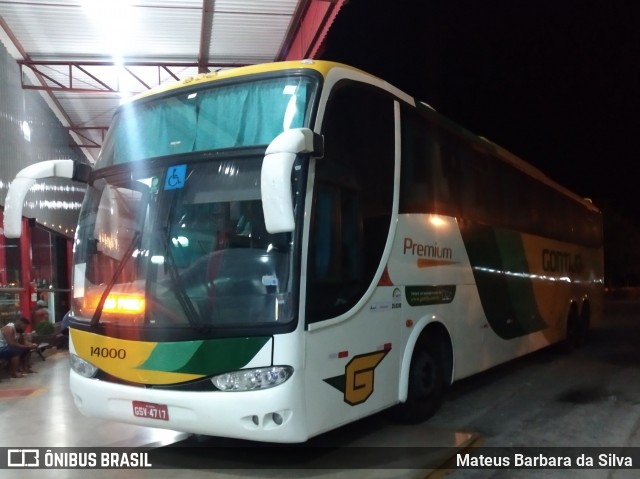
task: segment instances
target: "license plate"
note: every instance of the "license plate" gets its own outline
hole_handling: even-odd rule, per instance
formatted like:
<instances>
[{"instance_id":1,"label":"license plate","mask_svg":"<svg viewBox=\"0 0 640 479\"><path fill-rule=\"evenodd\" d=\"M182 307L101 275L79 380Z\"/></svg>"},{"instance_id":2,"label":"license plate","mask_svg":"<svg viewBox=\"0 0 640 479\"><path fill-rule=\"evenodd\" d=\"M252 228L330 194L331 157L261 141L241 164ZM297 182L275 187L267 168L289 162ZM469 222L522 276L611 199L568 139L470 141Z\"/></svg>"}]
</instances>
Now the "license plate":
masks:
<instances>
[{"instance_id":1,"label":"license plate","mask_svg":"<svg viewBox=\"0 0 640 479\"><path fill-rule=\"evenodd\" d=\"M167 405L161 404L151 403L139 401L133 401L133 412L134 416L154 419L163 420L169 420L168 408Z\"/></svg>"}]
</instances>

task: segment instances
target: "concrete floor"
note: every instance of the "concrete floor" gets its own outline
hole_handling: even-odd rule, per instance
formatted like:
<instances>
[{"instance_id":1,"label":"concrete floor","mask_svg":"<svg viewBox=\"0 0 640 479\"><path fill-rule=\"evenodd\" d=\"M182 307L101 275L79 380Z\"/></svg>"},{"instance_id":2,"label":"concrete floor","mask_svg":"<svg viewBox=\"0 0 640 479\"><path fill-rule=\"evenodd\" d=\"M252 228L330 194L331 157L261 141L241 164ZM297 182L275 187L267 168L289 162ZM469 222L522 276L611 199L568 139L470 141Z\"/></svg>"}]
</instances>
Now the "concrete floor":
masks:
<instances>
[{"instance_id":1,"label":"concrete floor","mask_svg":"<svg viewBox=\"0 0 640 479\"><path fill-rule=\"evenodd\" d=\"M471 444L476 439L472 434L433 430L426 431L421 427L378 424L376 417L321 436L319 444L328 447L329 456L343 452L345 447L355 447L354 451L374 453L380 455L385 449L412 446L425 449L427 467L417 469L400 469L394 464L387 469L384 461L374 469L267 469L256 466L256 461L244 461L245 447L236 448L240 452L229 458L223 454L239 442L220 438L203 438L173 431L148 428L84 417L76 409L69 391L68 367L68 352L49 350L44 362L34 354L32 359L33 367L37 372L18 379L9 378L5 368L0 375L0 454L7 454L3 448L100 447L151 447L156 457L171 457L177 449L167 449L171 445L197 445L196 452L180 458L181 463L194 464L182 469L129 469L89 470L51 469L42 470L8 469L0 471L0 476L4 479L36 477L40 479L59 478L164 478L179 479L183 478L304 477L344 479L351 478L424 478L433 472L457 451ZM218 470L201 468L217 457L233 462L232 469ZM291 453L291 449L280 448L275 451L281 455ZM0 457L0 464L7 464L5 458ZM433 446L444 450L432 451Z\"/></svg>"}]
</instances>

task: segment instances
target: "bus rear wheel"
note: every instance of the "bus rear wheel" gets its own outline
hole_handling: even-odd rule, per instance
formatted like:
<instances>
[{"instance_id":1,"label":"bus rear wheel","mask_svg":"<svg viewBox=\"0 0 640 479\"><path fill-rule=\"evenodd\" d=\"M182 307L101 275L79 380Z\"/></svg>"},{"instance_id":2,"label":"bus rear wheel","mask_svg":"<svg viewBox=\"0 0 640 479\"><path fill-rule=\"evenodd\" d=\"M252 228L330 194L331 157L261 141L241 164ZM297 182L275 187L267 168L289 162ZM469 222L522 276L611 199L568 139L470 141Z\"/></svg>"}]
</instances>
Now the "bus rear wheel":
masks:
<instances>
[{"instance_id":1,"label":"bus rear wheel","mask_svg":"<svg viewBox=\"0 0 640 479\"><path fill-rule=\"evenodd\" d=\"M584 303L581 314L578 313L577 306L572 306L567 321L567 326L565 342L565 347L568 351L572 351L582 346L586 343L590 320L590 311L588 303Z\"/></svg>"},{"instance_id":2,"label":"bus rear wheel","mask_svg":"<svg viewBox=\"0 0 640 479\"><path fill-rule=\"evenodd\" d=\"M408 424L416 424L427 420L438 410L442 402L445 391L443 356L443 349L440 342L436 339L427 339L417 343L412 356L409 374L408 394L406 402L400 404L394 407L392 413L395 420Z\"/></svg>"}]
</instances>

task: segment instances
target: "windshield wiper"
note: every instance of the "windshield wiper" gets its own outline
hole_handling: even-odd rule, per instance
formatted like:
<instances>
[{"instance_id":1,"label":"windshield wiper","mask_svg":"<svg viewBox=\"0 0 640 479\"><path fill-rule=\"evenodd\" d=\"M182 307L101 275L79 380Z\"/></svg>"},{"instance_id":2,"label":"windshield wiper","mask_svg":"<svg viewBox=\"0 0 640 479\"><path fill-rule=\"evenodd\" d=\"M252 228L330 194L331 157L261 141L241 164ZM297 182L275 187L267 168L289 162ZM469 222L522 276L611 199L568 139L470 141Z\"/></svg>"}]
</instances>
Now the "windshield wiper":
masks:
<instances>
[{"instance_id":1,"label":"windshield wiper","mask_svg":"<svg viewBox=\"0 0 640 479\"><path fill-rule=\"evenodd\" d=\"M90 324L93 327L97 325L106 301L117 280L133 253L138 244L141 237L141 231L135 231L134 235L117 268L102 294L92 317Z\"/></svg>"},{"instance_id":2,"label":"windshield wiper","mask_svg":"<svg viewBox=\"0 0 640 479\"><path fill-rule=\"evenodd\" d=\"M201 317L200 317L186 291L183 283L180 279L178 269L175 263L175 260L171 252L171 249L168 238L170 237L167 229L165 228L164 236L168 240L164 242L165 258L165 263L167 266L172 283L175 289L174 291L178 300L186 315L188 321L192 326L201 327L202 323Z\"/></svg>"}]
</instances>

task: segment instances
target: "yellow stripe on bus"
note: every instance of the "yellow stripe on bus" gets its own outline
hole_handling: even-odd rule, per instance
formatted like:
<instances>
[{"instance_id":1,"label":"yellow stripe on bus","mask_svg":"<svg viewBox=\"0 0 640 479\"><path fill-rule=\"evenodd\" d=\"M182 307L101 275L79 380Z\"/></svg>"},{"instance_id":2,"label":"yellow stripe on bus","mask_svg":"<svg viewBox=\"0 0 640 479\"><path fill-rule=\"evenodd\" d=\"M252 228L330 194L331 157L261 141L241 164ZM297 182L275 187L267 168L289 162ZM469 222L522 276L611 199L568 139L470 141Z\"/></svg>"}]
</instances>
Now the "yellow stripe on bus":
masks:
<instances>
[{"instance_id":1,"label":"yellow stripe on bus","mask_svg":"<svg viewBox=\"0 0 640 479\"><path fill-rule=\"evenodd\" d=\"M126 381L149 384L169 384L189 381L203 377L202 375L152 370L138 369L149 357L151 353L158 343L152 342L134 341L114 338L78 330L71 328L71 338L77 355L94 365L106 373Z\"/></svg>"}]
</instances>

